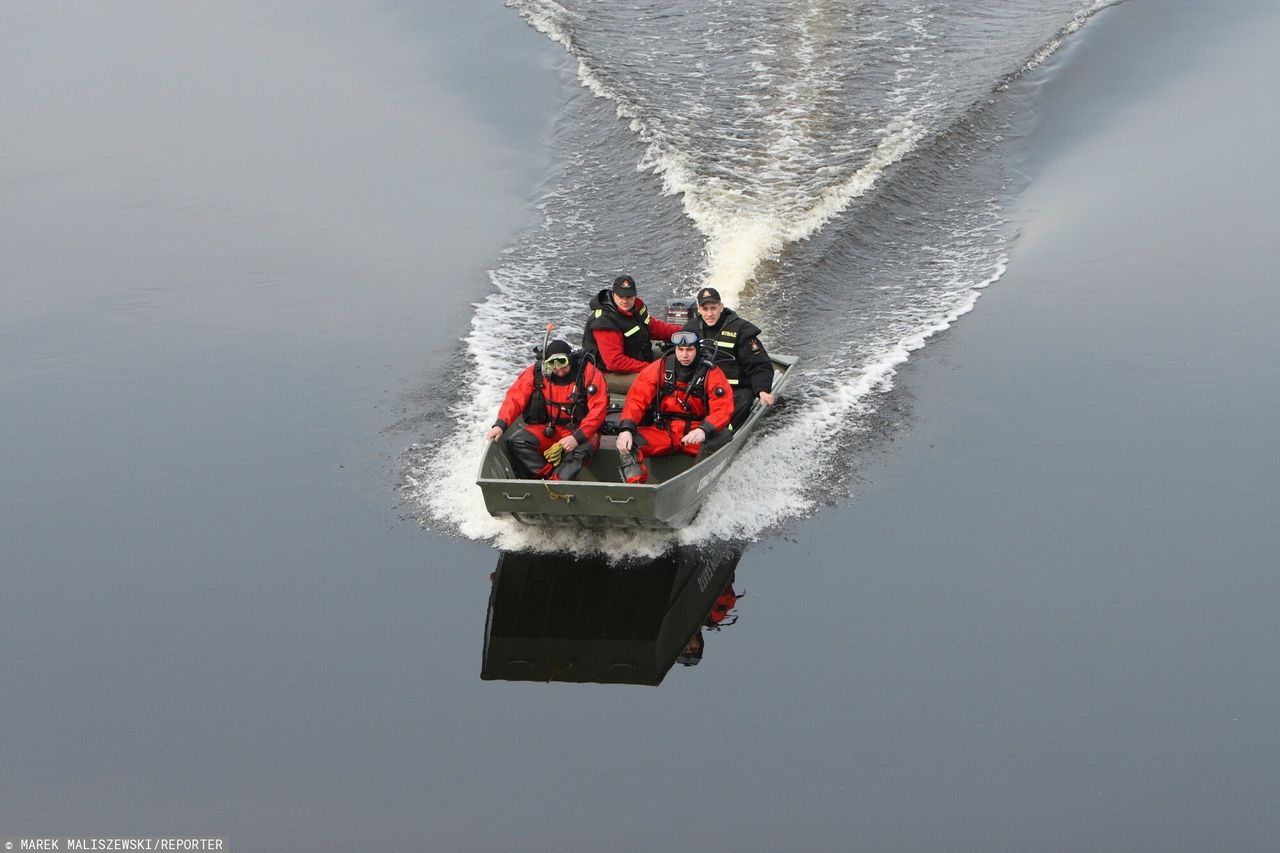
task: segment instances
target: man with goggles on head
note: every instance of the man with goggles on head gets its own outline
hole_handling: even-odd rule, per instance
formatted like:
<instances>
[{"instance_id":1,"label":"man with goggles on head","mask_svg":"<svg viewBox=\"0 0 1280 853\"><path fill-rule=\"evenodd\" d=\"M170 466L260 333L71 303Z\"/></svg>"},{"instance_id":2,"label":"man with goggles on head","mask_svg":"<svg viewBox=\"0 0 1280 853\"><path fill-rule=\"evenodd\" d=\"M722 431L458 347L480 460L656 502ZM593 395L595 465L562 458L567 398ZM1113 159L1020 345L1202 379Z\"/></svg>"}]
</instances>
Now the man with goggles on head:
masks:
<instances>
[{"instance_id":1,"label":"man with goggles on head","mask_svg":"<svg viewBox=\"0 0 1280 853\"><path fill-rule=\"evenodd\" d=\"M582 347L584 351L595 354L604 370L610 373L624 375L611 379L611 388L619 393L625 391L633 377L654 359L652 341L669 341L672 333L679 331L680 327L650 316L647 306L637 295L636 286L632 276L624 274L615 279L611 289L602 289L593 300L584 333Z\"/></svg>"},{"instance_id":2,"label":"man with goggles on head","mask_svg":"<svg viewBox=\"0 0 1280 853\"><path fill-rule=\"evenodd\" d=\"M718 291L711 287L704 287L697 294L697 316L691 318L684 328L696 330L702 339L716 344L715 362L724 372L733 390L735 406L733 426L740 426L748 417L757 398L765 406L773 405L776 399L772 392L774 373L773 363L759 339L760 329L724 306Z\"/></svg>"},{"instance_id":3,"label":"man with goggles on head","mask_svg":"<svg viewBox=\"0 0 1280 853\"><path fill-rule=\"evenodd\" d=\"M599 444L598 432L606 417L609 402L602 374L581 352L573 353L567 341L555 340L549 343L542 354L542 363L525 368L510 387L493 426L487 432L486 439L497 442L518 417L523 417L524 427L507 438L507 451L519 470L528 477L552 480L571 480L578 475Z\"/></svg>"},{"instance_id":4,"label":"man with goggles on head","mask_svg":"<svg viewBox=\"0 0 1280 853\"><path fill-rule=\"evenodd\" d=\"M681 453L697 455L703 444L727 429L733 414L732 390L722 370L699 356L699 335L691 330L679 330L672 335L673 351L644 368L637 376L624 404L616 446L623 460L625 482L644 483L648 477L647 467L642 464L643 458Z\"/></svg>"}]
</instances>

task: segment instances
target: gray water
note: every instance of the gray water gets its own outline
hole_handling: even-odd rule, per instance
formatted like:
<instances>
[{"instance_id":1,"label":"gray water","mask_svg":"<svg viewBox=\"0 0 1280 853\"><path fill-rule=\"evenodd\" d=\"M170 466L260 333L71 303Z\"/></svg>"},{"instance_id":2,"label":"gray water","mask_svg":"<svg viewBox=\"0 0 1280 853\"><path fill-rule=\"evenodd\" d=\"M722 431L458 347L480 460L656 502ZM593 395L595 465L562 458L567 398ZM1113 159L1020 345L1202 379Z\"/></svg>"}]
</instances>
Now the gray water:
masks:
<instances>
[{"instance_id":1,"label":"gray water","mask_svg":"<svg viewBox=\"0 0 1280 853\"><path fill-rule=\"evenodd\" d=\"M705 635L703 662L669 669L659 688L481 680L493 571L510 566L452 484L430 472L467 453L440 446L519 360L511 347L481 347L494 306L570 325L585 293L624 264L654 297L677 292L711 274L706 235L650 168L652 137L580 87L576 60L510 10L469 4L361 5L327 15L289 4L190 7L8 7L0 15L0 557L1 835L212 835L241 850L494 849L1269 849L1280 833L1271 804L1277 796L1276 468L1266 444L1279 417L1273 246L1276 116L1265 83L1280 19L1263 3L1224 12L1128 3L1101 12L1034 68L1019 71L1066 23L1052 3L1015 10L993 30L1019 34L987 52L983 26L948 28L966 60L923 137L810 237L760 261L741 303L776 341L864 373L853 395L821 373L755 452L799 470L782 501L757 487L720 497L691 538L722 555L721 535L759 539L733 545L738 623ZM648 110L679 67L637 25L614 78ZM1008 267L973 310L902 364L898 345L972 305L976 287ZM725 133L696 124L663 140L695 136L729 177L740 164L713 148ZM807 462L804 431L842 430L844 451ZM596 32L624 33L605 19L576 31L589 58ZM821 97L867 93L838 75ZM455 393L457 371L482 378L475 393ZM770 142L745 134L746 164ZM918 276L921 244L942 250ZM607 572L644 573L644 555ZM830 33L837 54L860 30Z\"/></svg>"}]
</instances>

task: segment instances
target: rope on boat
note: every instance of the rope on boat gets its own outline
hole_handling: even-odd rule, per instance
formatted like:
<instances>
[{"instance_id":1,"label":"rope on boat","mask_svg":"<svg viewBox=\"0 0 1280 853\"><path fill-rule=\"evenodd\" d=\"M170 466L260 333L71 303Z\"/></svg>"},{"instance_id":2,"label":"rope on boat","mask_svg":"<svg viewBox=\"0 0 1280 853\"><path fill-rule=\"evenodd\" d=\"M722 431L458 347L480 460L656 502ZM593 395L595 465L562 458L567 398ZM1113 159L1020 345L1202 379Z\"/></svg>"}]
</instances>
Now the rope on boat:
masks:
<instances>
[{"instance_id":1,"label":"rope on boat","mask_svg":"<svg viewBox=\"0 0 1280 853\"><path fill-rule=\"evenodd\" d=\"M560 493L555 492L551 487L549 482L543 481L544 485L546 488L549 499L554 500L562 500L567 503L571 503L575 497L572 494Z\"/></svg>"}]
</instances>

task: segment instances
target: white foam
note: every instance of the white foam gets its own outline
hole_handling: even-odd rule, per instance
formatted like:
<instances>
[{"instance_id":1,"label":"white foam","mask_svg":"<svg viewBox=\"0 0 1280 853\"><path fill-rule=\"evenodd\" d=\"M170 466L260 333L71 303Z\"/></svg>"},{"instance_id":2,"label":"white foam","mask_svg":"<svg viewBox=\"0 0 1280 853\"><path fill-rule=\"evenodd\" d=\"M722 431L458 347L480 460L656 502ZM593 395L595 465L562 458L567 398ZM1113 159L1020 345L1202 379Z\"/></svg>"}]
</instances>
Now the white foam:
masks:
<instances>
[{"instance_id":1,"label":"white foam","mask_svg":"<svg viewBox=\"0 0 1280 853\"><path fill-rule=\"evenodd\" d=\"M590 66L572 39L568 24L576 15L552 0L508 0L508 5L517 10L534 27L559 44L577 60L577 77L591 93L614 102L617 113L647 146L638 168L650 169L662 179L664 193L681 196L686 215L707 239L704 283L716 287L728 303L735 304L763 262L777 259L788 244L807 239L871 188L888 167L910 153L929 132L923 120L928 104L907 107L908 94L920 94L920 85L888 93L888 102L902 104L903 112L880 130L881 142L857 170L804 204L778 203L774 197L785 192L781 186L766 187L760 202L745 199L741 187L726 186L722 181L700 175L691 158L648 125L631 99ZM821 103L817 92L824 77L816 32L823 30L828 12L817 6L797 12L794 27L796 39L789 56L795 63L794 73L782 77L777 101L792 108L764 114L760 120L777 124L780 131L769 149L775 165L786 162L783 152L813 143L815 139L797 140L806 122L797 118ZM1087 0L1063 29L1025 64L1024 70L1036 67L1060 47L1064 37L1079 30L1093 14L1121 0ZM925 51L934 37L928 30L929 15L904 22L916 40L895 49L905 55ZM917 65L907 64L897 72L900 82L918 73ZM763 65L760 74L775 79Z\"/></svg>"},{"instance_id":2,"label":"white foam","mask_svg":"<svg viewBox=\"0 0 1280 853\"><path fill-rule=\"evenodd\" d=\"M926 134L926 128L916 124L921 107L906 111L880 131L882 139L862 166L806 203L797 205L795 198L778 205L773 196L783 192L782 186L765 187L759 202L745 199L740 187L726 186L721 180L700 175L691 158L652 129L631 100L588 64L571 37L566 23L573 14L552 0L508 0L508 5L517 10L534 27L564 47L577 61L577 78L591 93L614 102L616 112L648 146L637 167L651 170L661 178L664 193L681 197L685 213L707 240L704 283L718 288L727 303L736 303L762 262L776 259L787 244L807 239L871 188L888 167L911 151ZM814 72L815 52L809 27L821 25L820 11L814 8L813 15L798 21L799 41L795 56L800 66L784 80L780 101L792 103L792 111L801 115L816 102L821 75ZM799 133L804 123L784 116L768 116L785 128L775 138L775 146L800 147L791 134ZM922 22L918 23L921 37L926 38Z\"/></svg>"},{"instance_id":3,"label":"white foam","mask_svg":"<svg viewBox=\"0 0 1280 853\"><path fill-rule=\"evenodd\" d=\"M898 367L935 335L973 309L983 289L998 280L1007 268L1007 257L1001 256L990 276L962 291L959 301L925 327L889 344L860 369L849 383L832 388L829 393L794 398L795 410L784 427L773 430L742 451L734 465L728 470L692 525L679 532L679 542L694 543L709 539L754 540L764 530L808 513L814 506L808 484L818 481L835 460L831 449L857 427L857 415L865 411L872 396L890 390Z\"/></svg>"},{"instance_id":4,"label":"white foam","mask_svg":"<svg viewBox=\"0 0 1280 853\"><path fill-rule=\"evenodd\" d=\"M715 197L690 184L685 190L685 208L699 229L708 236L706 283L718 289L726 302L734 305L762 262L777 259L785 245L807 239L871 188L888 167L914 149L925 132L909 120L904 120L890 129L864 165L846 179L824 191L809 209L785 219L766 213L740 212L740 208L716 203Z\"/></svg>"}]
</instances>

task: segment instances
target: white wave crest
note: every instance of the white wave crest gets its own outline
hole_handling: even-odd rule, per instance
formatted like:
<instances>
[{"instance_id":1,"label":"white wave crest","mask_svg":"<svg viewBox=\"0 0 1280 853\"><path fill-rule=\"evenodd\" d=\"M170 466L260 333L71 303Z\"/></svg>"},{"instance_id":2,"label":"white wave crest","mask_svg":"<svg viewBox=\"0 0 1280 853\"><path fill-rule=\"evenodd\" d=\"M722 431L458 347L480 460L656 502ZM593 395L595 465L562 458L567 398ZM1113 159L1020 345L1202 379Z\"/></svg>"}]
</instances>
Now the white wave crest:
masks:
<instances>
[{"instance_id":1,"label":"white wave crest","mask_svg":"<svg viewBox=\"0 0 1280 853\"><path fill-rule=\"evenodd\" d=\"M1030 71L1042 64L1062 47L1064 40L1072 34L1078 31L1096 14L1106 8L1121 2L1123 0L1091 0L1076 12L1069 23L1052 39L1033 55L1024 66L1023 71Z\"/></svg>"},{"instance_id":2,"label":"white wave crest","mask_svg":"<svg viewBox=\"0 0 1280 853\"><path fill-rule=\"evenodd\" d=\"M919 109L907 109L880 131L881 141L857 170L820 193L806 204L778 206L767 196L753 203L740 188L700 173L692 157L653 129L634 102L621 90L590 65L572 38L570 24L574 14L552 0L508 0L508 5L518 11L533 27L561 45L577 62L577 76L582 85L598 97L614 102L616 113L647 146L637 168L651 170L661 178L664 194L680 196L687 217L707 239L704 283L717 288L726 302L735 304L763 262L776 259L787 245L810 237L873 186L889 166L911 152L927 132L916 120ZM801 66L783 89L780 100L798 104L801 109L815 97L804 92L816 84L810 33L802 27L801 42L797 52ZM775 125L774 153L800 147L794 137L804 123L766 115ZM817 14L808 26L817 26Z\"/></svg>"},{"instance_id":3,"label":"white wave crest","mask_svg":"<svg viewBox=\"0 0 1280 853\"><path fill-rule=\"evenodd\" d=\"M679 541L685 545L711 539L753 541L763 531L808 513L814 506L811 485L821 479L836 460L831 449L857 427L857 415L866 412L873 396L890 390L898 367L909 359L911 353L924 347L930 337L948 328L974 307L983 289L1001 278L1007 267L1007 256L1001 256L990 276L963 291L958 301L930 324L890 344L855 373L852 379L827 393L795 398L796 410L783 428L770 431L745 449L723 477L692 525L679 532ZM769 489L760 489L760 483L769 483Z\"/></svg>"},{"instance_id":4,"label":"white wave crest","mask_svg":"<svg viewBox=\"0 0 1280 853\"><path fill-rule=\"evenodd\" d=\"M686 211L702 233L708 236L706 283L717 288L727 303L737 304L743 289L751 280L761 263L777 259L786 245L809 238L871 188L888 167L914 149L926 132L908 119L886 133L884 139L861 168L841 182L823 192L816 203L802 214L783 219L764 213L742 212L739 206L719 204L699 186L688 184L681 186L665 167L657 167L668 179L668 191L684 193Z\"/></svg>"}]
</instances>

